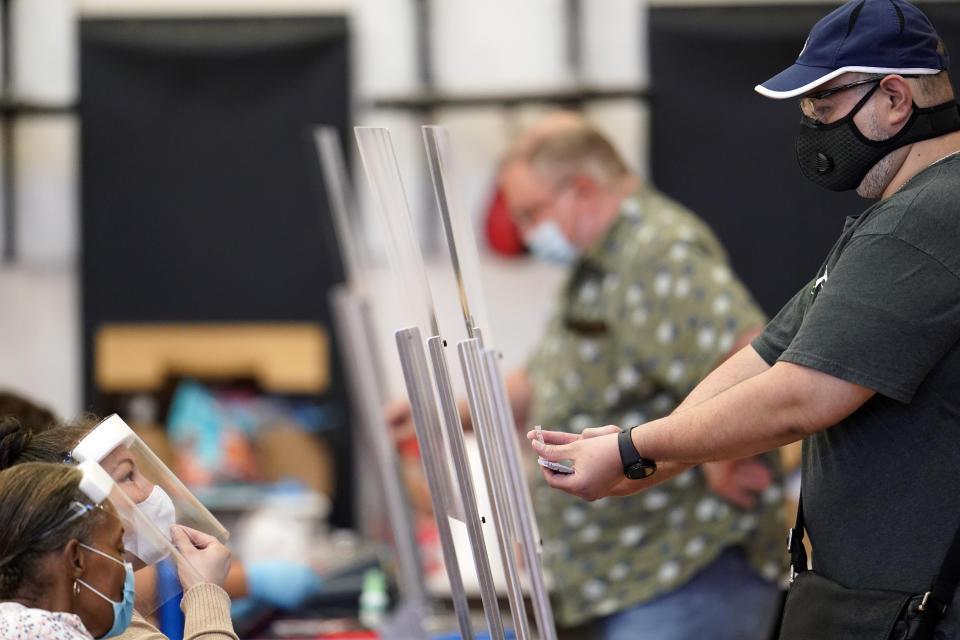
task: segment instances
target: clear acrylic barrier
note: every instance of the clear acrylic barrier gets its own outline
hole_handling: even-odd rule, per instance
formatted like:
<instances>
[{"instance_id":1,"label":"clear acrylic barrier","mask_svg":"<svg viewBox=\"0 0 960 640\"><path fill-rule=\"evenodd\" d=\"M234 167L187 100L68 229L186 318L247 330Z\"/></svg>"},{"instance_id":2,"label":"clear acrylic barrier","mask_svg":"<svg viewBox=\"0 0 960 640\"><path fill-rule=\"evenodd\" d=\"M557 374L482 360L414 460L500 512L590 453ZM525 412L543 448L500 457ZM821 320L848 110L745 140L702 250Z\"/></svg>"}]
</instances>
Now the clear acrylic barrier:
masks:
<instances>
[{"instance_id":1,"label":"clear acrylic barrier","mask_svg":"<svg viewBox=\"0 0 960 640\"><path fill-rule=\"evenodd\" d=\"M404 313L398 313L396 320L404 328L414 326L420 329L422 335L433 336L440 335L428 279L414 229L390 133L387 129L375 127L354 127L361 157L376 204L374 211L380 224L385 230L388 258L396 285L402 292L400 298ZM451 466L443 429L427 429L426 435L435 440L432 444L443 455L444 475L449 479ZM443 484L450 491L444 498L448 515L462 521L464 517L461 497L452 493L453 483L448 481Z\"/></svg>"},{"instance_id":2,"label":"clear acrylic barrier","mask_svg":"<svg viewBox=\"0 0 960 640\"><path fill-rule=\"evenodd\" d=\"M353 406L359 415L361 449L371 453L376 463L373 472L377 479L370 488L379 494L375 506L386 511L386 523L392 540L402 607L412 608L416 612L411 620L421 628L404 631L404 638L423 637L422 622L431 605L422 571L422 555L417 544L413 513L400 473L397 457L383 412L386 396L382 375L383 364L376 348L365 277L369 274L369 260L359 223L358 211L336 128L325 126L316 128L314 133L338 240L347 273L347 286L336 286L330 297Z\"/></svg>"},{"instance_id":3,"label":"clear acrylic barrier","mask_svg":"<svg viewBox=\"0 0 960 640\"><path fill-rule=\"evenodd\" d=\"M374 212L380 225L385 231L388 260L396 276L396 280L403 288L403 294L400 298L403 308L397 310L399 326L418 326L426 336L438 335L439 331L425 268L413 226L402 181L389 131L379 127L355 127L355 133L361 158L374 199Z\"/></svg>"},{"instance_id":4,"label":"clear acrylic barrier","mask_svg":"<svg viewBox=\"0 0 960 640\"><path fill-rule=\"evenodd\" d=\"M389 133L386 129L358 127L356 133L362 161L374 196L375 208L381 227L386 230L388 257L398 285L403 290L408 325L396 331L395 336L428 484L461 635L464 639L474 637L463 583L448 517L466 521L480 516L474 511L465 513L464 502L470 500L462 492L454 493L450 472L452 456L440 424L436 398L425 354L423 336L438 337L439 331L432 298ZM463 487L462 469L457 467L459 487ZM436 383L441 386L450 381L437 378Z\"/></svg>"},{"instance_id":5,"label":"clear acrylic barrier","mask_svg":"<svg viewBox=\"0 0 960 640\"><path fill-rule=\"evenodd\" d=\"M444 230L457 283L460 303L469 337L473 338L475 329L483 328L486 340L493 341L481 284L478 251L471 221L462 204L448 132L445 128L426 124L422 129L428 164L437 204Z\"/></svg>"},{"instance_id":6,"label":"clear acrylic barrier","mask_svg":"<svg viewBox=\"0 0 960 640\"><path fill-rule=\"evenodd\" d=\"M348 285L352 291L362 296L366 294L366 278L369 273L370 261L366 245L362 237L361 223L354 193L348 176L347 167L337 129L331 126L322 126L314 128L314 138L317 148L329 203L334 223L334 227L343 262Z\"/></svg>"},{"instance_id":7,"label":"clear acrylic barrier","mask_svg":"<svg viewBox=\"0 0 960 640\"><path fill-rule=\"evenodd\" d=\"M492 340L480 285L478 256L471 223L460 203L452 165L449 136L443 127L425 126L423 132L425 147L438 206L445 230L469 339L459 343L461 362L465 377L472 420L476 431L501 546L511 606L520 640L530 634L519 578L519 563L514 554L518 551L526 568L540 638L552 640L556 639L556 630L540 560L539 534L523 466L513 415L498 366L496 352L490 348Z\"/></svg>"}]
</instances>

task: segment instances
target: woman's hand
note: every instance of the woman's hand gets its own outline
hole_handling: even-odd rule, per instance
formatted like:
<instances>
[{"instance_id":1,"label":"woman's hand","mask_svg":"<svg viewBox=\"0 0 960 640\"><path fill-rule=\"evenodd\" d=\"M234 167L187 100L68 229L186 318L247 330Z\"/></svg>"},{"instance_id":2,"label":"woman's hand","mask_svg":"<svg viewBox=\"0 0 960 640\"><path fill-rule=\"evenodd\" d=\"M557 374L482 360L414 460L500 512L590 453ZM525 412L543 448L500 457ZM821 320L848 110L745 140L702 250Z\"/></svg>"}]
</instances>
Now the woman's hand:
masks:
<instances>
[{"instance_id":1,"label":"woman's hand","mask_svg":"<svg viewBox=\"0 0 960 640\"><path fill-rule=\"evenodd\" d=\"M186 560L190 563L190 567L184 567L178 566L178 573L184 592L199 583L207 582L222 586L231 566L232 558L231 551L212 536L197 530L180 525L174 525L171 529L172 538L175 545Z\"/></svg>"}]
</instances>

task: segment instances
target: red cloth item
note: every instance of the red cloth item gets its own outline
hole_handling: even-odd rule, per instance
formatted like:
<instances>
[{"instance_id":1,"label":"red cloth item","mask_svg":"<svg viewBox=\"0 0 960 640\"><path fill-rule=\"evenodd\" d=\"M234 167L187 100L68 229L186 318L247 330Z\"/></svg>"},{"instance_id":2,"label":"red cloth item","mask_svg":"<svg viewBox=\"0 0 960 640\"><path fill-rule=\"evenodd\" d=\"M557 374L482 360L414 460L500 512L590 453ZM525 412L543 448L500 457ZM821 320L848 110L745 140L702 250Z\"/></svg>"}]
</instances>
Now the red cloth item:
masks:
<instances>
[{"instance_id":1,"label":"red cloth item","mask_svg":"<svg viewBox=\"0 0 960 640\"><path fill-rule=\"evenodd\" d=\"M516 256L524 253L526 249L522 236L519 229L512 220L508 206L501 189L497 187L486 213L486 232L488 243L495 252L505 256Z\"/></svg>"}]
</instances>

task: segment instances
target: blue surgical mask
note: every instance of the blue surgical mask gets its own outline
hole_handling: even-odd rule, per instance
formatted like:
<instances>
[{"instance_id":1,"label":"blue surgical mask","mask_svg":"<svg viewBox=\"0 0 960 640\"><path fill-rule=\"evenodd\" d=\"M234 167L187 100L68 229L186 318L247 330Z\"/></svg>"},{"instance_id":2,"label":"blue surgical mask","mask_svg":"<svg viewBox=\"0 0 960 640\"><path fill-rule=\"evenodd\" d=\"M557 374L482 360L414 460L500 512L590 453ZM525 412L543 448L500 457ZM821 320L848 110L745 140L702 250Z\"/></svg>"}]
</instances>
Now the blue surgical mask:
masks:
<instances>
[{"instance_id":1,"label":"blue surgical mask","mask_svg":"<svg viewBox=\"0 0 960 640\"><path fill-rule=\"evenodd\" d=\"M569 265L580 256L581 250L573 244L569 240L554 220L548 219L539 224L524 235L524 240L528 247L534 255L549 262L561 265Z\"/></svg>"},{"instance_id":2,"label":"blue surgical mask","mask_svg":"<svg viewBox=\"0 0 960 640\"><path fill-rule=\"evenodd\" d=\"M126 572L122 600L118 602L111 599L78 577L77 582L88 588L94 593L111 604L113 608L113 624L107 633L98 638L103 639L117 636L125 631L131 622L134 606L135 584L133 568L131 563L121 561L101 551L83 543L79 543L82 547L99 554L123 566Z\"/></svg>"}]
</instances>

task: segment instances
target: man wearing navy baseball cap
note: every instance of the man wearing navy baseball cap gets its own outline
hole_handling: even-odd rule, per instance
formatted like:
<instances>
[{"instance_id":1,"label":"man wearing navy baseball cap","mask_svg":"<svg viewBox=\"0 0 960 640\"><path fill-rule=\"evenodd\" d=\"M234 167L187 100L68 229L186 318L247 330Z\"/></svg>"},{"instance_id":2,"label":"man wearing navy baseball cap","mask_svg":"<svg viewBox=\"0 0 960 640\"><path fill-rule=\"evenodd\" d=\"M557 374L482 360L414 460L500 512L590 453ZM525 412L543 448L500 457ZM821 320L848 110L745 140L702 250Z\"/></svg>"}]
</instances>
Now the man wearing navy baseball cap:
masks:
<instances>
[{"instance_id":1,"label":"man wearing navy baseball cap","mask_svg":"<svg viewBox=\"0 0 960 640\"><path fill-rule=\"evenodd\" d=\"M910 3L900 0L866 0L847 3L816 24L795 64L755 88L758 93L774 99L798 98L803 114L796 152L802 172L816 184L835 191L857 188L861 196L872 198L889 196L936 158L927 157L952 147L948 134L960 129L960 118L947 71L949 62L939 37L926 16ZM937 142L918 145L915 153L910 153L910 146L933 139Z\"/></svg>"},{"instance_id":2,"label":"man wearing navy baseball cap","mask_svg":"<svg viewBox=\"0 0 960 640\"><path fill-rule=\"evenodd\" d=\"M670 416L623 431L609 426L574 435L543 431L545 445L530 438L539 457L572 463L574 474L543 473L552 486L588 499L637 493L702 462L753 455L804 438L801 509L791 542L792 583L784 613L781 640L960 638L960 607L956 588L960 575L960 492L956 480L960 449L960 114L948 73L949 60L935 28L921 11L905 0L853 0L833 11L813 27L796 63L755 88L762 95L776 99L798 98L802 114L795 150L802 173L818 185L837 191L853 189L876 203L847 219L841 236L809 283L795 294L759 336L708 375ZM815 552L812 572L799 539L808 532ZM639 459L645 473L633 473Z\"/></svg>"}]
</instances>

